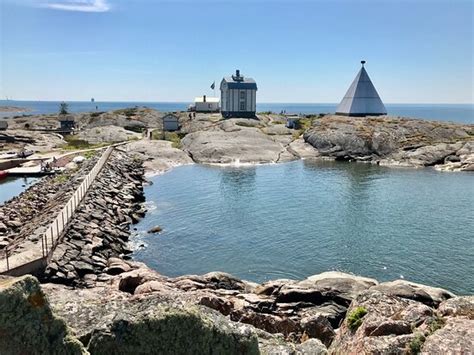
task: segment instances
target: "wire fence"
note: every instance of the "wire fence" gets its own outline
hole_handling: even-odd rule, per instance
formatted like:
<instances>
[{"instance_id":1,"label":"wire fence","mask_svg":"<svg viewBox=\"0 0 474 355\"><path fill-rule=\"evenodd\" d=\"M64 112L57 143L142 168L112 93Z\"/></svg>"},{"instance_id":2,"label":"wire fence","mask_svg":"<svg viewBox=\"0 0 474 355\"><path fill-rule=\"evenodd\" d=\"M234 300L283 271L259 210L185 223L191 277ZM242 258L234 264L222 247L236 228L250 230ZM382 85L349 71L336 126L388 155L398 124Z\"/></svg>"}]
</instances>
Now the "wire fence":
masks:
<instances>
[{"instance_id":1,"label":"wire fence","mask_svg":"<svg viewBox=\"0 0 474 355\"><path fill-rule=\"evenodd\" d=\"M91 170L85 177L80 185L75 191L73 195L41 236L41 259L48 261L51 257L57 245L60 241L63 233L72 219L76 210L91 186L97 176L100 172L110 156L115 146L109 146ZM4 250L5 265L0 268L0 273L4 273L27 264L38 261L37 255L30 260L23 258L17 262L13 262L7 246Z\"/></svg>"}]
</instances>

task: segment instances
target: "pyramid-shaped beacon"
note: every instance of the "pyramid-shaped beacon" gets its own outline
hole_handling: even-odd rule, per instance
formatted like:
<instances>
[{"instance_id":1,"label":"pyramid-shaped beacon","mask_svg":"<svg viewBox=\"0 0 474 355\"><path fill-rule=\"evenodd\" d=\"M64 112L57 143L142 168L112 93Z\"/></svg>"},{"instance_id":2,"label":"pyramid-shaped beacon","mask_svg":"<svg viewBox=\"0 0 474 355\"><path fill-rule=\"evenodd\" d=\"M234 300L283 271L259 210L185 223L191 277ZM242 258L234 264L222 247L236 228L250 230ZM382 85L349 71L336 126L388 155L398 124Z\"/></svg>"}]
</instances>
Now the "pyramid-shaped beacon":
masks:
<instances>
[{"instance_id":1,"label":"pyramid-shaped beacon","mask_svg":"<svg viewBox=\"0 0 474 355\"><path fill-rule=\"evenodd\" d=\"M336 114L351 116L384 115L388 113L368 75L364 67L365 61L361 61L362 67L355 78L336 110Z\"/></svg>"}]
</instances>

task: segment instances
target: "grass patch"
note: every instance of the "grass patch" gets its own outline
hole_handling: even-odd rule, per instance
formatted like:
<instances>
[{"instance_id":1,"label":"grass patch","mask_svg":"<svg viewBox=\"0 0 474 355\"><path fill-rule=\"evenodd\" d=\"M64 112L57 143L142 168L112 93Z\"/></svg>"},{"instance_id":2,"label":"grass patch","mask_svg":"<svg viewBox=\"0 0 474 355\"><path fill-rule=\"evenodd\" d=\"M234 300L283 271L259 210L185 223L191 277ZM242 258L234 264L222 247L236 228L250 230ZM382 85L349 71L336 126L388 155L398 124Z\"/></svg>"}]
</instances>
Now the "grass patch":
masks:
<instances>
[{"instance_id":1,"label":"grass patch","mask_svg":"<svg viewBox=\"0 0 474 355\"><path fill-rule=\"evenodd\" d=\"M62 149L67 150L78 150L91 149L98 148L110 145L110 143L106 143L92 144L88 142L85 140L79 139L73 136L67 136L64 138L67 143L61 146Z\"/></svg>"},{"instance_id":2,"label":"grass patch","mask_svg":"<svg viewBox=\"0 0 474 355\"><path fill-rule=\"evenodd\" d=\"M429 320L428 325L428 329L430 334L431 334L445 326L445 320L442 318L438 316L436 316Z\"/></svg>"},{"instance_id":3,"label":"grass patch","mask_svg":"<svg viewBox=\"0 0 474 355\"><path fill-rule=\"evenodd\" d=\"M86 151L88 152L84 152L84 154L82 154L86 159L90 159L94 157L97 153L97 151Z\"/></svg>"},{"instance_id":4,"label":"grass patch","mask_svg":"<svg viewBox=\"0 0 474 355\"><path fill-rule=\"evenodd\" d=\"M122 114L129 118L133 117L136 113L137 112L137 108L127 108L123 109L120 109L113 112L116 114Z\"/></svg>"},{"instance_id":5,"label":"grass patch","mask_svg":"<svg viewBox=\"0 0 474 355\"><path fill-rule=\"evenodd\" d=\"M273 125L284 124L285 122L284 121L274 120L271 122Z\"/></svg>"},{"instance_id":6,"label":"grass patch","mask_svg":"<svg viewBox=\"0 0 474 355\"><path fill-rule=\"evenodd\" d=\"M302 134L303 132L303 130L298 130L296 131L292 134L293 141L294 140L298 139Z\"/></svg>"},{"instance_id":7,"label":"grass patch","mask_svg":"<svg viewBox=\"0 0 474 355\"><path fill-rule=\"evenodd\" d=\"M363 307L359 306L350 313L348 317L348 323L347 321L348 326L351 331L355 331L359 328L363 321L362 319L367 313L367 311L365 307Z\"/></svg>"},{"instance_id":8,"label":"grass patch","mask_svg":"<svg viewBox=\"0 0 474 355\"><path fill-rule=\"evenodd\" d=\"M295 129L300 130L306 130L312 127L313 122L315 118L313 116L309 118L302 118L296 121L295 124Z\"/></svg>"},{"instance_id":9,"label":"grass patch","mask_svg":"<svg viewBox=\"0 0 474 355\"><path fill-rule=\"evenodd\" d=\"M172 142L172 147L175 148L180 149L182 145L181 143L181 139L186 135L184 134L183 134L175 132L165 132L158 130L153 130L151 136L153 140L164 140Z\"/></svg>"},{"instance_id":10,"label":"grass patch","mask_svg":"<svg viewBox=\"0 0 474 355\"><path fill-rule=\"evenodd\" d=\"M56 175L53 180L53 183L56 184L63 184L67 182L70 178L70 174L65 173L61 173L63 174Z\"/></svg>"}]
</instances>

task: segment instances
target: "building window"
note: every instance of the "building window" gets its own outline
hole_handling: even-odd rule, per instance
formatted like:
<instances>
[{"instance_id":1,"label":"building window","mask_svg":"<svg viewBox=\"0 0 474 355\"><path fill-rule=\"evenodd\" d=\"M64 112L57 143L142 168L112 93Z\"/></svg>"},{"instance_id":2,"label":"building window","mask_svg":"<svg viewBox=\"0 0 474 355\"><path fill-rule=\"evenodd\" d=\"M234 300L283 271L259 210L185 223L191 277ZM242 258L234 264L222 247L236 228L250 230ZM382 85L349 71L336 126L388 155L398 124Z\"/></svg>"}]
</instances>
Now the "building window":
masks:
<instances>
[{"instance_id":1,"label":"building window","mask_svg":"<svg viewBox=\"0 0 474 355\"><path fill-rule=\"evenodd\" d=\"M245 101L241 101L240 104L240 110L243 111L246 109Z\"/></svg>"},{"instance_id":2,"label":"building window","mask_svg":"<svg viewBox=\"0 0 474 355\"><path fill-rule=\"evenodd\" d=\"M246 96L246 92L244 91L240 91L240 98L241 100L245 100Z\"/></svg>"}]
</instances>

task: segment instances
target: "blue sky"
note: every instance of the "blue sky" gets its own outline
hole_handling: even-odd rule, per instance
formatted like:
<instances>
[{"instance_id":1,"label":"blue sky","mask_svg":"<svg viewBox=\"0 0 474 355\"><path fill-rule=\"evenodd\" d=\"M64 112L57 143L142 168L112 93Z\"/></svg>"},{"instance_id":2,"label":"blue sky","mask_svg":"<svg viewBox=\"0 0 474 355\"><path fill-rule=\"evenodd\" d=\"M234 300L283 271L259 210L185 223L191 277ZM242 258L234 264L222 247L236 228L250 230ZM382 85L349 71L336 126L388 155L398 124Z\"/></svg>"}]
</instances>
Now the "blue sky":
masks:
<instances>
[{"instance_id":1,"label":"blue sky","mask_svg":"<svg viewBox=\"0 0 474 355\"><path fill-rule=\"evenodd\" d=\"M383 100L388 103L473 103L473 0L360 0L307 1L299 0L199 0L1 0L1 47L0 98L43 100L88 100L93 97L100 101L189 101L202 94L212 94L209 85L239 68L243 74L253 77L259 85L258 98L259 102L299 102L322 103L339 102L359 69L361 59L367 60L366 68Z\"/></svg>"}]
</instances>

